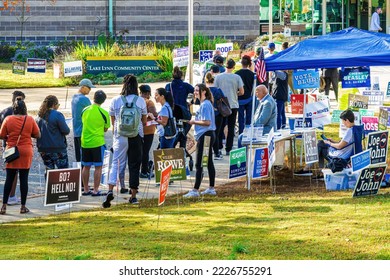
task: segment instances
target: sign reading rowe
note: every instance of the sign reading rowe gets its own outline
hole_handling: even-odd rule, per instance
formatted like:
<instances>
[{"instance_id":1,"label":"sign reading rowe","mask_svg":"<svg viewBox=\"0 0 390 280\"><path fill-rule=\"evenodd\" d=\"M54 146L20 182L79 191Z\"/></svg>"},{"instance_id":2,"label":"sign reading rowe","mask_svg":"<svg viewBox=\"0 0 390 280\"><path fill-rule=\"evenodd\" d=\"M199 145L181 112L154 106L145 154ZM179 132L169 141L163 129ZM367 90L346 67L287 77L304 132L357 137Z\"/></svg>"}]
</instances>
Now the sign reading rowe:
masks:
<instances>
[{"instance_id":1,"label":"sign reading rowe","mask_svg":"<svg viewBox=\"0 0 390 280\"><path fill-rule=\"evenodd\" d=\"M115 73L118 77L122 77L128 74L140 75L145 72L149 72L158 73L162 72L157 63L160 57L152 56L123 56L119 57L87 57L87 73L95 75L102 73L110 72Z\"/></svg>"}]
</instances>

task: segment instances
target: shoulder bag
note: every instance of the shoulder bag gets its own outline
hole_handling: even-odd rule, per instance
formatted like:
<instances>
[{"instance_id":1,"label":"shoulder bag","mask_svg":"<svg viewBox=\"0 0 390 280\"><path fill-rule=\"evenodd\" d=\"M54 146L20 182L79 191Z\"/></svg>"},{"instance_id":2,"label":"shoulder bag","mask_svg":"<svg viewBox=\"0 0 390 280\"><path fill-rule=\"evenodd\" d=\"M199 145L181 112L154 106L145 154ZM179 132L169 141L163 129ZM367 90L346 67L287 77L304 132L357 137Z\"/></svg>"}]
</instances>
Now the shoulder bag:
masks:
<instances>
[{"instance_id":1,"label":"shoulder bag","mask_svg":"<svg viewBox=\"0 0 390 280\"><path fill-rule=\"evenodd\" d=\"M168 112L168 121L166 125L164 127L164 137L167 139L171 139L175 137L176 135L176 129L175 120L171 114L169 109L167 106Z\"/></svg>"},{"instance_id":2,"label":"shoulder bag","mask_svg":"<svg viewBox=\"0 0 390 280\"><path fill-rule=\"evenodd\" d=\"M23 124L20 132L18 138L16 145L5 150L3 154L3 158L5 163L9 163L19 158L20 156L17 145L18 145L26 120L27 116L25 116Z\"/></svg>"},{"instance_id":3,"label":"shoulder bag","mask_svg":"<svg viewBox=\"0 0 390 280\"><path fill-rule=\"evenodd\" d=\"M226 96L224 96L217 100L217 107L218 111L223 117L227 117L231 115L232 113L228 99Z\"/></svg>"}]
</instances>

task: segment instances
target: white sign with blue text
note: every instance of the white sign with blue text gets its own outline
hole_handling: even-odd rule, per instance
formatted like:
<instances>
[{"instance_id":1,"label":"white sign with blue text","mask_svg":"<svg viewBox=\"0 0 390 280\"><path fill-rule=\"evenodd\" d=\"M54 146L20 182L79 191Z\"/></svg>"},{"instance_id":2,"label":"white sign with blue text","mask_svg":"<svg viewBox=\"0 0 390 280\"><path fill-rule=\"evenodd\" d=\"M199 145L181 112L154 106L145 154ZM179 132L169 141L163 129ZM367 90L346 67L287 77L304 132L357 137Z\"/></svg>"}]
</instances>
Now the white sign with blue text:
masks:
<instances>
[{"instance_id":1,"label":"white sign with blue text","mask_svg":"<svg viewBox=\"0 0 390 280\"><path fill-rule=\"evenodd\" d=\"M222 43L220 44L216 44L216 50L219 50L220 51L222 56L227 58L228 52L233 50L233 43Z\"/></svg>"},{"instance_id":2,"label":"white sign with blue text","mask_svg":"<svg viewBox=\"0 0 390 280\"><path fill-rule=\"evenodd\" d=\"M271 169L275 161L275 144L274 129L272 128L268 135L267 140L268 151L269 157L268 155L269 161L269 170Z\"/></svg>"},{"instance_id":3,"label":"white sign with blue text","mask_svg":"<svg viewBox=\"0 0 390 280\"><path fill-rule=\"evenodd\" d=\"M351 157L352 170L353 172L361 170L367 167L371 164L371 149L369 149L355 155Z\"/></svg>"}]
</instances>

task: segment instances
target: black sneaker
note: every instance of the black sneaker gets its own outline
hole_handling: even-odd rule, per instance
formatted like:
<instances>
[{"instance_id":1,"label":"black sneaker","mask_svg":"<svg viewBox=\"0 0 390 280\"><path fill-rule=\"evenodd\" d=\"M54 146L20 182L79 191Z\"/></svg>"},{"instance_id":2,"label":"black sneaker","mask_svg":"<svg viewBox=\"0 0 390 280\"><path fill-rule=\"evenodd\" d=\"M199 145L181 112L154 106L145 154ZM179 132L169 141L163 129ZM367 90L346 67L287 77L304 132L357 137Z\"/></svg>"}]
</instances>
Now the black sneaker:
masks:
<instances>
[{"instance_id":1,"label":"black sneaker","mask_svg":"<svg viewBox=\"0 0 390 280\"><path fill-rule=\"evenodd\" d=\"M125 188L121 188L120 193L123 194L130 192L129 191L129 189Z\"/></svg>"},{"instance_id":2,"label":"black sneaker","mask_svg":"<svg viewBox=\"0 0 390 280\"><path fill-rule=\"evenodd\" d=\"M313 171L307 170L302 169L296 172L294 172L294 175L305 176L311 176L313 175L312 172Z\"/></svg>"},{"instance_id":3,"label":"black sneaker","mask_svg":"<svg viewBox=\"0 0 390 280\"><path fill-rule=\"evenodd\" d=\"M143 173L141 171L139 177L142 178L149 178L149 174L147 173Z\"/></svg>"},{"instance_id":4,"label":"black sneaker","mask_svg":"<svg viewBox=\"0 0 390 280\"><path fill-rule=\"evenodd\" d=\"M114 198L113 192L111 191L109 191L106 196L104 202L102 204L103 208L109 208L111 205L111 203L110 203Z\"/></svg>"},{"instance_id":5,"label":"black sneaker","mask_svg":"<svg viewBox=\"0 0 390 280\"><path fill-rule=\"evenodd\" d=\"M133 205L138 204L139 204L138 199L135 197L131 198L129 200L130 205L131 204L135 204Z\"/></svg>"},{"instance_id":6,"label":"black sneaker","mask_svg":"<svg viewBox=\"0 0 390 280\"><path fill-rule=\"evenodd\" d=\"M314 180L324 180L324 175L323 174L319 174L314 176L311 178Z\"/></svg>"}]
</instances>

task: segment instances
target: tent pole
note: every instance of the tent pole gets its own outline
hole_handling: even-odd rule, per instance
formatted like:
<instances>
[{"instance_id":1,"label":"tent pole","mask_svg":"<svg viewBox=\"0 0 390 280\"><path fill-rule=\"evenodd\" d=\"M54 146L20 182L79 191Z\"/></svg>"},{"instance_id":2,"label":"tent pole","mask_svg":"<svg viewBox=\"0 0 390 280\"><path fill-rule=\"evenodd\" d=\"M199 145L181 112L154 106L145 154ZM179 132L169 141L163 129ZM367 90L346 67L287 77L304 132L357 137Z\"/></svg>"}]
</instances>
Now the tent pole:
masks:
<instances>
[{"instance_id":1,"label":"tent pole","mask_svg":"<svg viewBox=\"0 0 390 280\"><path fill-rule=\"evenodd\" d=\"M252 106L251 121L249 137L250 137L250 142L249 149L248 160L247 167L248 165L247 172L247 187L248 191L250 190L251 186L251 170L252 164L251 166L252 154L252 140L253 136L254 120L254 114L256 98L255 90L256 88L256 74L254 74L254 79L252 91Z\"/></svg>"}]
</instances>

